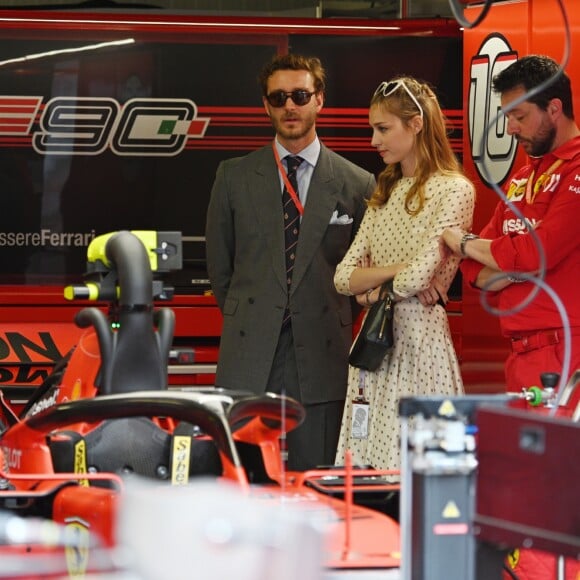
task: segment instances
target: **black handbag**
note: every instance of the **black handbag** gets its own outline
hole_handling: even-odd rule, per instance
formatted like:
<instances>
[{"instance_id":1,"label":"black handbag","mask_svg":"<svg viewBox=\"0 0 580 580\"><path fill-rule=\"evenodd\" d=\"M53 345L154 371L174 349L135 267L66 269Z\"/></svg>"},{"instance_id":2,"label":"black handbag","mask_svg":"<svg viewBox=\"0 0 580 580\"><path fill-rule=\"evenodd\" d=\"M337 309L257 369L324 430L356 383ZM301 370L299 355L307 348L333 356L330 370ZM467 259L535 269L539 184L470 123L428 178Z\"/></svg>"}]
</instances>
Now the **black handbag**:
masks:
<instances>
[{"instance_id":1,"label":"black handbag","mask_svg":"<svg viewBox=\"0 0 580 580\"><path fill-rule=\"evenodd\" d=\"M380 365L384 358L392 349L394 344L393 331L393 313L395 304L392 292L392 279L381 286L378 301L371 306L365 318L360 331L350 351L349 362L351 366L370 371L375 371Z\"/></svg>"}]
</instances>

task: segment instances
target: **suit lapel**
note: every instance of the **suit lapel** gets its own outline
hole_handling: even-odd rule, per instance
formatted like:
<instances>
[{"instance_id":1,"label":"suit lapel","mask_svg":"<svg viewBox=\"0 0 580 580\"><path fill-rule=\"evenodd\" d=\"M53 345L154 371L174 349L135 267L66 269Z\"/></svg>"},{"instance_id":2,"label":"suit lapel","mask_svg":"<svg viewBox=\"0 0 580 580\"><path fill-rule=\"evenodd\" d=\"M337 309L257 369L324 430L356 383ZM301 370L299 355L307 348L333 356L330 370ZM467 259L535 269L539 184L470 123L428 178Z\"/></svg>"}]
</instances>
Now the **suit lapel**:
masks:
<instances>
[{"instance_id":1,"label":"suit lapel","mask_svg":"<svg viewBox=\"0 0 580 580\"><path fill-rule=\"evenodd\" d=\"M282 287L286 290L286 273L284 247L284 227L282 214L280 180L271 146L265 147L259 153L255 169L248 174L249 194L253 202L257 219L255 226L265 237L268 242L269 251L272 267Z\"/></svg>"},{"instance_id":2,"label":"suit lapel","mask_svg":"<svg viewBox=\"0 0 580 580\"><path fill-rule=\"evenodd\" d=\"M338 184L334 181L334 174L328 151L322 146L318 162L314 171L309 188L305 210L301 224L295 267L293 275L291 292L296 288L305 274L326 233L330 219L337 203Z\"/></svg>"}]
</instances>

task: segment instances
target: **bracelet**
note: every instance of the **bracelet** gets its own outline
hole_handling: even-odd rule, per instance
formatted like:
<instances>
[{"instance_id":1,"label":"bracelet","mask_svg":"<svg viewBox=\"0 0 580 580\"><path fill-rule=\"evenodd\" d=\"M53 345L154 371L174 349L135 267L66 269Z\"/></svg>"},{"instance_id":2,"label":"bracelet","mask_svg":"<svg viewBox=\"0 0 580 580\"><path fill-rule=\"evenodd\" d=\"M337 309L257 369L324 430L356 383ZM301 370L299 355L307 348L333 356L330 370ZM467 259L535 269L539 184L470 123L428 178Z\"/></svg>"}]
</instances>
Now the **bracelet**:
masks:
<instances>
[{"instance_id":1,"label":"bracelet","mask_svg":"<svg viewBox=\"0 0 580 580\"><path fill-rule=\"evenodd\" d=\"M460 241L459 250L460 248L460 253L463 257L467 257L465 250L466 243L471 240L478 239L480 237L472 233L465 233L462 237Z\"/></svg>"},{"instance_id":2,"label":"bracelet","mask_svg":"<svg viewBox=\"0 0 580 580\"><path fill-rule=\"evenodd\" d=\"M512 283L522 283L528 281L524 278L521 278L517 276L507 276L508 281Z\"/></svg>"},{"instance_id":3,"label":"bracelet","mask_svg":"<svg viewBox=\"0 0 580 580\"><path fill-rule=\"evenodd\" d=\"M370 301L370 296L374 289L372 288L367 290L365 296L366 296L365 301L366 299L366 305L370 307L372 305Z\"/></svg>"}]
</instances>

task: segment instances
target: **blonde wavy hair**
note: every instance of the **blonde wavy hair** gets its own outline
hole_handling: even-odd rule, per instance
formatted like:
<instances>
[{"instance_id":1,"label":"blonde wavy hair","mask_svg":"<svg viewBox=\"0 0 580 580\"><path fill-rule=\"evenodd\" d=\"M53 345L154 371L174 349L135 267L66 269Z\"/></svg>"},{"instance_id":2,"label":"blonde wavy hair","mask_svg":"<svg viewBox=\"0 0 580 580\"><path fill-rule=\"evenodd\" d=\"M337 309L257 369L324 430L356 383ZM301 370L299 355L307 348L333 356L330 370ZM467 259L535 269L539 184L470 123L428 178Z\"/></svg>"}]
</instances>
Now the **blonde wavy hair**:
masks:
<instances>
[{"instance_id":1,"label":"blonde wavy hair","mask_svg":"<svg viewBox=\"0 0 580 580\"><path fill-rule=\"evenodd\" d=\"M423 126L416 136L415 142L417 162L417 169L414 183L407 193L405 201L405 210L411 215L417 215L425 206L425 185L430 176L437 172L450 175L464 175L462 168L450 145L446 127L446 120L435 94L429 85L411 77L401 76L393 79L388 83L382 83L372 97L370 107L377 107L400 118L405 126L409 126L410 120L419 114L418 104L423 112ZM386 167L378 176L376 189L367 204L372 207L380 207L388 201L393 187L402 176L400 162ZM398 82L403 85L385 96L385 87ZM407 90L415 97L416 102L412 99Z\"/></svg>"}]
</instances>

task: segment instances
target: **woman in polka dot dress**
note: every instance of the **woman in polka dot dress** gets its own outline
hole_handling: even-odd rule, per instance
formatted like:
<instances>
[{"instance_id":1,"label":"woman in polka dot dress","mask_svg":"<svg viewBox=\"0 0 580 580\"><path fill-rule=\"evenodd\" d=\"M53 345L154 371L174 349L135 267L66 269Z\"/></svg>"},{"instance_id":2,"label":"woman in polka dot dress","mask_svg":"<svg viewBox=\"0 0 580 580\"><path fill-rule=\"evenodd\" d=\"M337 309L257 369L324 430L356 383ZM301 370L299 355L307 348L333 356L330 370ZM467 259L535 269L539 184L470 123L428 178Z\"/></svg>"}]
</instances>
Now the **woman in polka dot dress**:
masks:
<instances>
[{"instance_id":1,"label":"woman in polka dot dress","mask_svg":"<svg viewBox=\"0 0 580 580\"><path fill-rule=\"evenodd\" d=\"M351 449L354 464L369 464L376 468L395 469L400 468L398 401L403 396L446 395L463 395L463 385L444 306L437 304L440 295L444 298L458 268L459 258L445 254L440 243L441 234L447 228L457 226L468 232L472 224L475 194L473 185L463 174L447 138L445 120L435 95L429 86L410 77L401 77L377 87L370 104L369 121L373 131L372 145L376 147L387 167L379 175L377 189L370 200L364 219L351 247L337 268L334 281L339 293L354 295L359 303L366 307L377 301L380 284L392 279L396 305L394 311L394 347L374 373L349 367L349 387L336 459L337 466L344 464L345 450ZM364 429L353 429L353 400L359 396L363 383L368 422Z\"/></svg>"}]
</instances>

